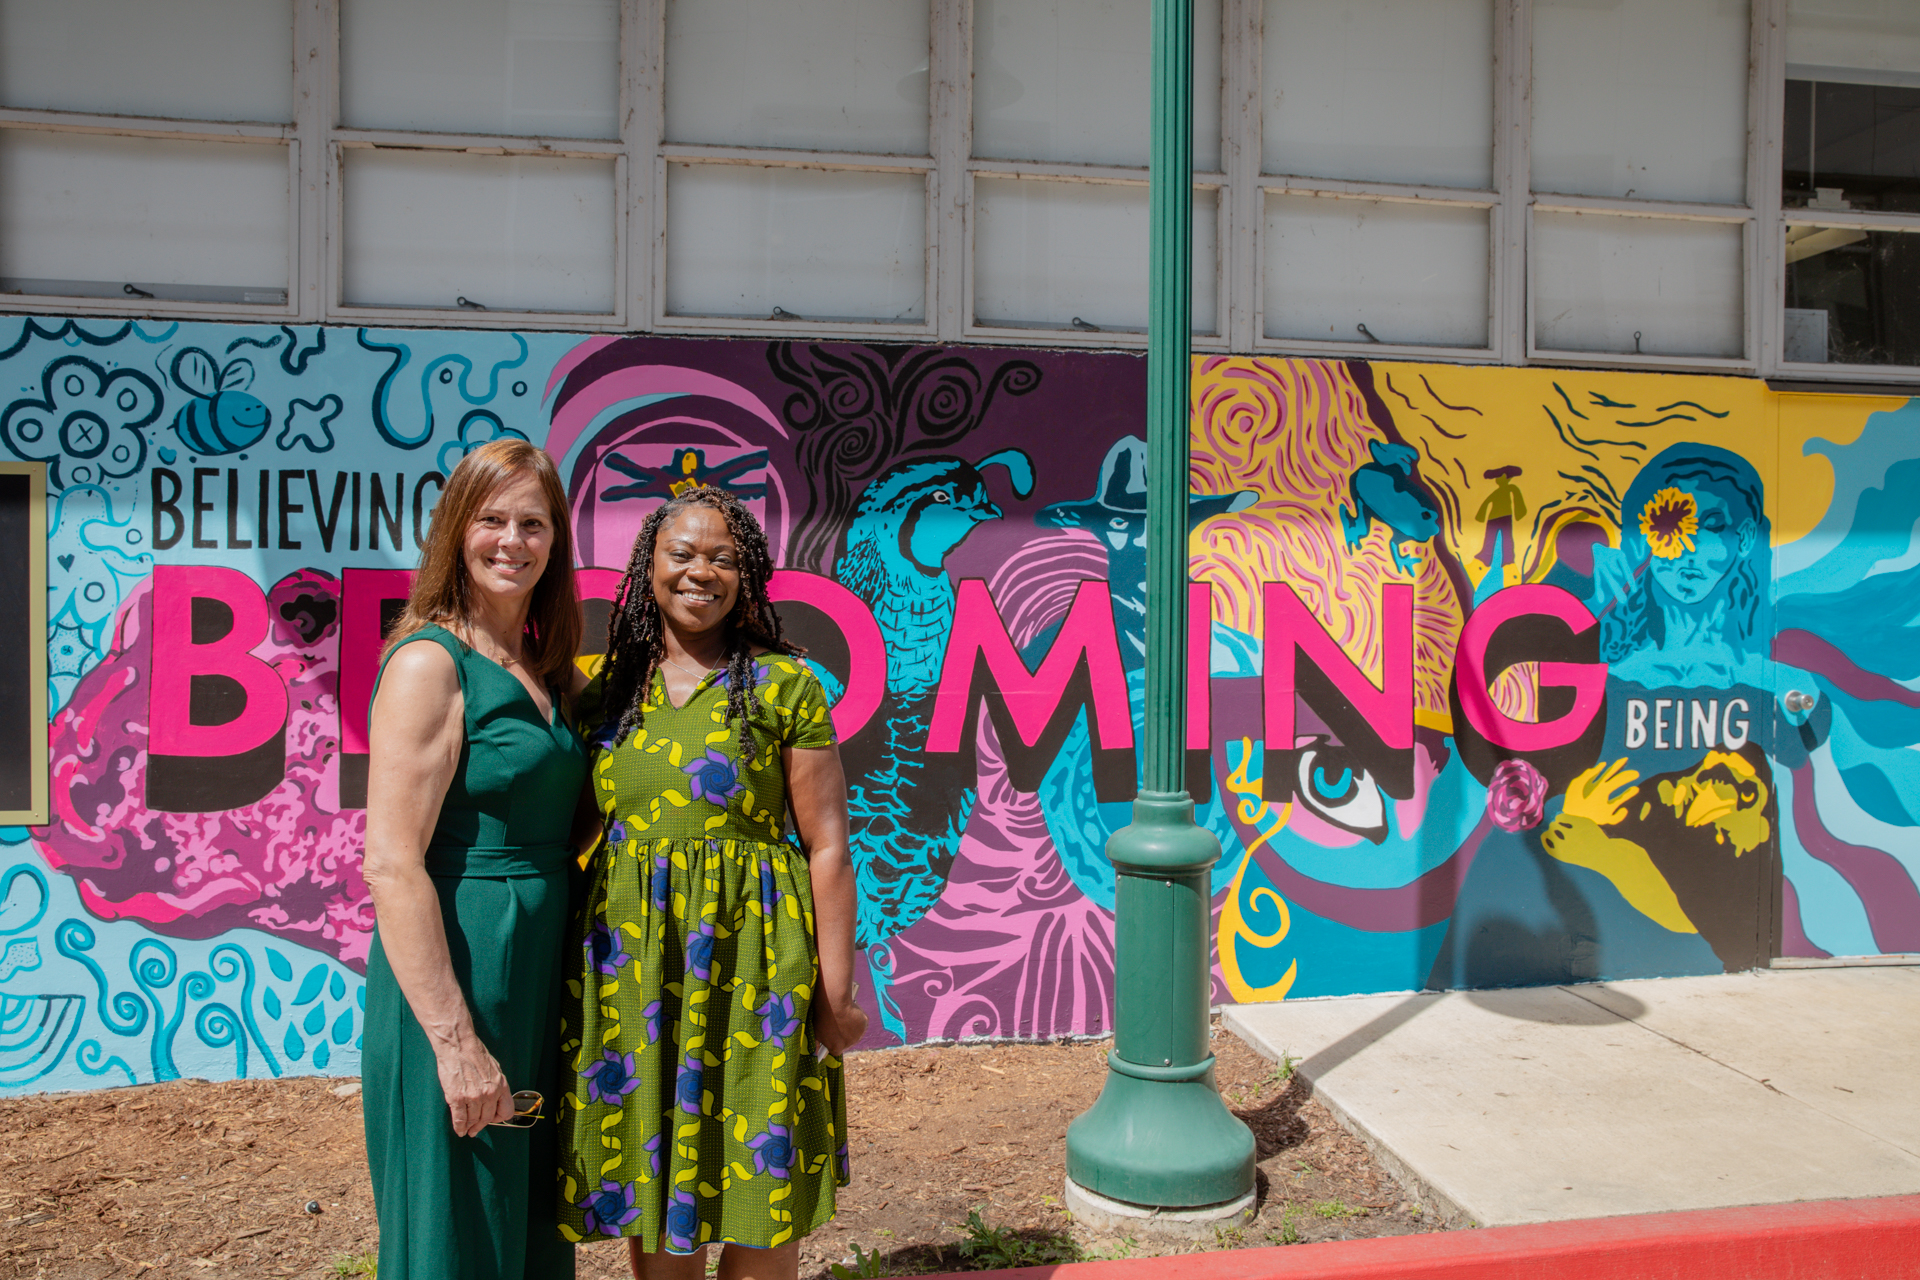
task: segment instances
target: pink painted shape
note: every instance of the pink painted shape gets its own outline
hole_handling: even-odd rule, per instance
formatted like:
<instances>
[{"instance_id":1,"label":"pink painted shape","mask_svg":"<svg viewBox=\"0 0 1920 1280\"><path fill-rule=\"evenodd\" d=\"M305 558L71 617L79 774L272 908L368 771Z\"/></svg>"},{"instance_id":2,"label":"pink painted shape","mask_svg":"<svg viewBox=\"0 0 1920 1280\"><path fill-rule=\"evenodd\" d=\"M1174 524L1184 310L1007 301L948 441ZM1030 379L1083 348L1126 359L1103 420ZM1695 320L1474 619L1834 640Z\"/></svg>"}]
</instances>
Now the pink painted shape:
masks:
<instances>
[{"instance_id":1,"label":"pink painted shape","mask_svg":"<svg viewBox=\"0 0 1920 1280\"><path fill-rule=\"evenodd\" d=\"M868 605L850 590L830 578L800 570L777 570L768 581L769 598L774 602L789 601L807 604L822 611L840 630L847 643L850 656L850 671L847 687L832 713L836 737L844 743L866 726L885 698L887 675L887 659L883 635Z\"/></svg>"},{"instance_id":2,"label":"pink painted shape","mask_svg":"<svg viewBox=\"0 0 1920 1280\"><path fill-rule=\"evenodd\" d=\"M572 398L555 414L545 447L551 456L563 460L599 413L621 402L647 396L681 394L700 395L730 403L762 419L784 438L787 433L777 418L757 396L732 381L703 371L676 366L644 365L625 368L596 379Z\"/></svg>"},{"instance_id":3,"label":"pink painted shape","mask_svg":"<svg viewBox=\"0 0 1920 1280\"><path fill-rule=\"evenodd\" d=\"M544 389L542 399L550 397L554 391L571 372L596 353L622 339L616 335L598 335L584 340L572 348L556 362Z\"/></svg>"},{"instance_id":4,"label":"pink painted shape","mask_svg":"<svg viewBox=\"0 0 1920 1280\"><path fill-rule=\"evenodd\" d=\"M1374 687L1369 673L1362 672L1286 582L1263 583L1264 630L1262 683L1265 708L1265 741L1269 749L1284 750L1295 746L1296 662L1302 654L1321 671L1378 732L1387 748L1404 751L1413 747L1413 586L1402 582L1383 586L1380 615L1384 631L1382 687Z\"/></svg>"},{"instance_id":5,"label":"pink painted shape","mask_svg":"<svg viewBox=\"0 0 1920 1280\"><path fill-rule=\"evenodd\" d=\"M149 705L151 750L162 755L205 757L237 755L256 748L280 732L286 721L288 704L285 684L273 667L253 656L252 651L268 638L270 618L265 596L258 585L238 570L216 566L158 566L154 573L153 678ZM237 682L245 693L245 707L234 720L215 726L191 724L189 714L193 676L221 675ZM217 600L232 611L233 625L224 637L206 644L193 643L192 608L195 599Z\"/></svg>"},{"instance_id":6,"label":"pink painted shape","mask_svg":"<svg viewBox=\"0 0 1920 1280\"><path fill-rule=\"evenodd\" d=\"M381 608L384 600L406 599L412 578L411 570L347 569L343 571L340 652L340 733L343 751L351 755L368 753L368 719L384 641L381 625Z\"/></svg>"},{"instance_id":7,"label":"pink painted shape","mask_svg":"<svg viewBox=\"0 0 1920 1280\"><path fill-rule=\"evenodd\" d=\"M1210 694L1210 670L1212 585L1207 583L1190 583L1188 589L1187 666L1187 704L1185 745L1188 750L1210 750L1212 734Z\"/></svg>"},{"instance_id":8,"label":"pink painted shape","mask_svg":"<svg viewBox=\"0 0 1920 1280\"><path fill-rule=\"evenodd\" d=\"M578 596L582 600L599 600L611 603L616 599L620 583L625 574L618 570L602 568L582 568L575 571Z\"/></svg>"},{"instance_id":9,"label":"pink painted shape","mask_svg":"<svg viewBox=\"0 0 1920 1280\"><path fill-rule=\"evenodd\" d=\"M1542 584L1525 584L1501 589L1474 610L1463 627L1456 652L1458 692L1467 721L1493 745L1515 751L1530 752L1552 749L1576 741L1588 728L1604 701L1607 667L1602 663L1541 662L1538 679L1541 687L1572 687L1575 691L1575 705L1563 716L1536 724L1512 719L1499 708L1491 696L1485 665L1485 652L1498 627L1513 619L1529 615L1555 618L1578 636L1596 625L1594 617L1570 592Z\"/></svg>"},{"instance_id":10,"label":"pink painted shape","mask_svg":"<svg viewBox=\"0 0 1920 1280\"><path fill-rule=\"evenodd\" d=\"M1090 668L1096 736L1101 749L1122 749L1134 746L1125 672L1121 663L1108 586L1104 581L1083 581L1038 672L1030 672L1015 647L983 581L965 578L959 585L951 639L944 659L926 750L930 752L959 751L962 727L975 700L971 685L977 657L985 656L991 680L1001 695L1024 744L1035 745L1061 701L1067 684L1084 653Z\"/></svg>"}]
</instances>

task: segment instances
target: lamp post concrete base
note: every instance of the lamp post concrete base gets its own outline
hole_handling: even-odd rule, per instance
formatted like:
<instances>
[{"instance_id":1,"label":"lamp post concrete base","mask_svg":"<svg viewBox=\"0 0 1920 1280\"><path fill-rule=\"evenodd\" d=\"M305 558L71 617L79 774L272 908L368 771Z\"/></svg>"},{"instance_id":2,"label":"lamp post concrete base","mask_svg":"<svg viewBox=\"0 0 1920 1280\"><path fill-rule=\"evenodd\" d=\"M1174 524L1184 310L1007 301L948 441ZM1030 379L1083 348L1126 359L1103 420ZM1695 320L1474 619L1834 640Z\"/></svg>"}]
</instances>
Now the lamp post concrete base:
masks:
<instances>
[{"instance_id":1,"label":"lamp post concrete base","mask_svg":"<svg viewBox=\"0 0 1920 1280\"><path fill-rule=\"evenodd\" d=\"M1098 1233L1180 1239L1212 1240L1216 1232L1246 1225L1258 1214L1253 1190L1223 1204L1173 1209L1136 1205L1117 1201L1081 1186L1069 1178L1065 1182L1065 1204L1077 1224Z\"/></svg>"}]
</instances>

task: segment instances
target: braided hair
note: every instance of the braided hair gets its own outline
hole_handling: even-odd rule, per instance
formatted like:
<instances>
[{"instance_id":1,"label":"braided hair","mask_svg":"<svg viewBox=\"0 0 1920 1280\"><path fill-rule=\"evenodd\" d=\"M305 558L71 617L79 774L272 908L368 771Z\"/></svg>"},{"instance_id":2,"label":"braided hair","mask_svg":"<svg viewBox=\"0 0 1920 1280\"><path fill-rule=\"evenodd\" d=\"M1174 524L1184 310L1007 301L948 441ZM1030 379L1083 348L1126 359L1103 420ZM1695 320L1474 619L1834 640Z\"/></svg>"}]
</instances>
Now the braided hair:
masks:
<instances>
[{"instance_id":1,"label":"braided hair","mask_svg":"<svg viewBox=\"0 0 1920 1280\"><path fill-rule=\"evenodd\" d=\"M739 553L739 595L725 625L725 663L728 697L725 724L738 723L742 757L750 762L756 757L748 721L752 711L751 697L757 678L753 657L754 646L793 656L803 655L806 650L784 638L782 623L767 593L773 565L765 534L755 518L732 492L704 484L683 490L649 515L642 525L612 607L607 644L603 736L616 745L644 723L643 703L665 652L664 622L655 596L651 574L658 534L677 515L694 506L707 506L722 515Z\"/></svg>"}]
</instances>

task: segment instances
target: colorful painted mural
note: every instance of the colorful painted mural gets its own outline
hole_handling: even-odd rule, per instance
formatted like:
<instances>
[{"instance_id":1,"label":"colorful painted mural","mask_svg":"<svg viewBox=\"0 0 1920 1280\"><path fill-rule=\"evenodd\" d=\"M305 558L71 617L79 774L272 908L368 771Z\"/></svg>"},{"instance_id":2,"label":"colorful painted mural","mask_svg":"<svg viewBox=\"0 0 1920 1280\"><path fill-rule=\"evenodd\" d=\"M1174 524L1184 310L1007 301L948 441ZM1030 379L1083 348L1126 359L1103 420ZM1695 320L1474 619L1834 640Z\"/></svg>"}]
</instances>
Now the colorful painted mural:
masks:
<instances>
[{"instance_id":1,"label":"colorful painted mural","mask_svg":"<svg viewBox=\"0 0 1920 1280\"><path fill-rule=\"evenodd\" d=\"M417 330L390 331L0 318L0 447L47 466L52 822L0 835L0 1091L356 1069L371 906L359 870L373 664L445 476L467 449L506 433L544 444L567 480L595 640L638 521L679 485L722 483L754 505L782 566L775 593L831 694L850 779L872 1043L1099 1033L1111 1017L1113 876L1102 850L1136 787L1144 650L1144 361L1128 354ZM1222 356L1194 362L1188 785L1226 854L1214 873L1219 1001L1707 972L1763 965L1773 956L1920 951L1920 648L1911 632L1920 607L1920 409L1904 400L1777 394L1751 379Z\"/></svg>"}]
</instances>

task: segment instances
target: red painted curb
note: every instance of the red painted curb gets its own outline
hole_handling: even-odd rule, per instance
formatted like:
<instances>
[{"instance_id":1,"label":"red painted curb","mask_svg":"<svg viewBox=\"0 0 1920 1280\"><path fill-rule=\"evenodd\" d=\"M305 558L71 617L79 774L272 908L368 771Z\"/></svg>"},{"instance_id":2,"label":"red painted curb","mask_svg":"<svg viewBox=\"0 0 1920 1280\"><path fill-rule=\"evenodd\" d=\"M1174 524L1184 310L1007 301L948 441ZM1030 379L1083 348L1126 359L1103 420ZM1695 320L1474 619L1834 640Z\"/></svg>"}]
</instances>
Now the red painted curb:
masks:
<instances>
[{"instance_id":1,"label":"red painted curb","mask_svg":"<svg viewBox=\"0 0 1920 1280\"><path fill-rule=\"evenodd\" d=\"M999 1274L1015 1280L1362 1280L1632 1280L1910 1280L1920 1277L1920 1195L1677 1212L1292 1246L1234 1250L1012 1270Z\"/></svg>"}]
</instances>

